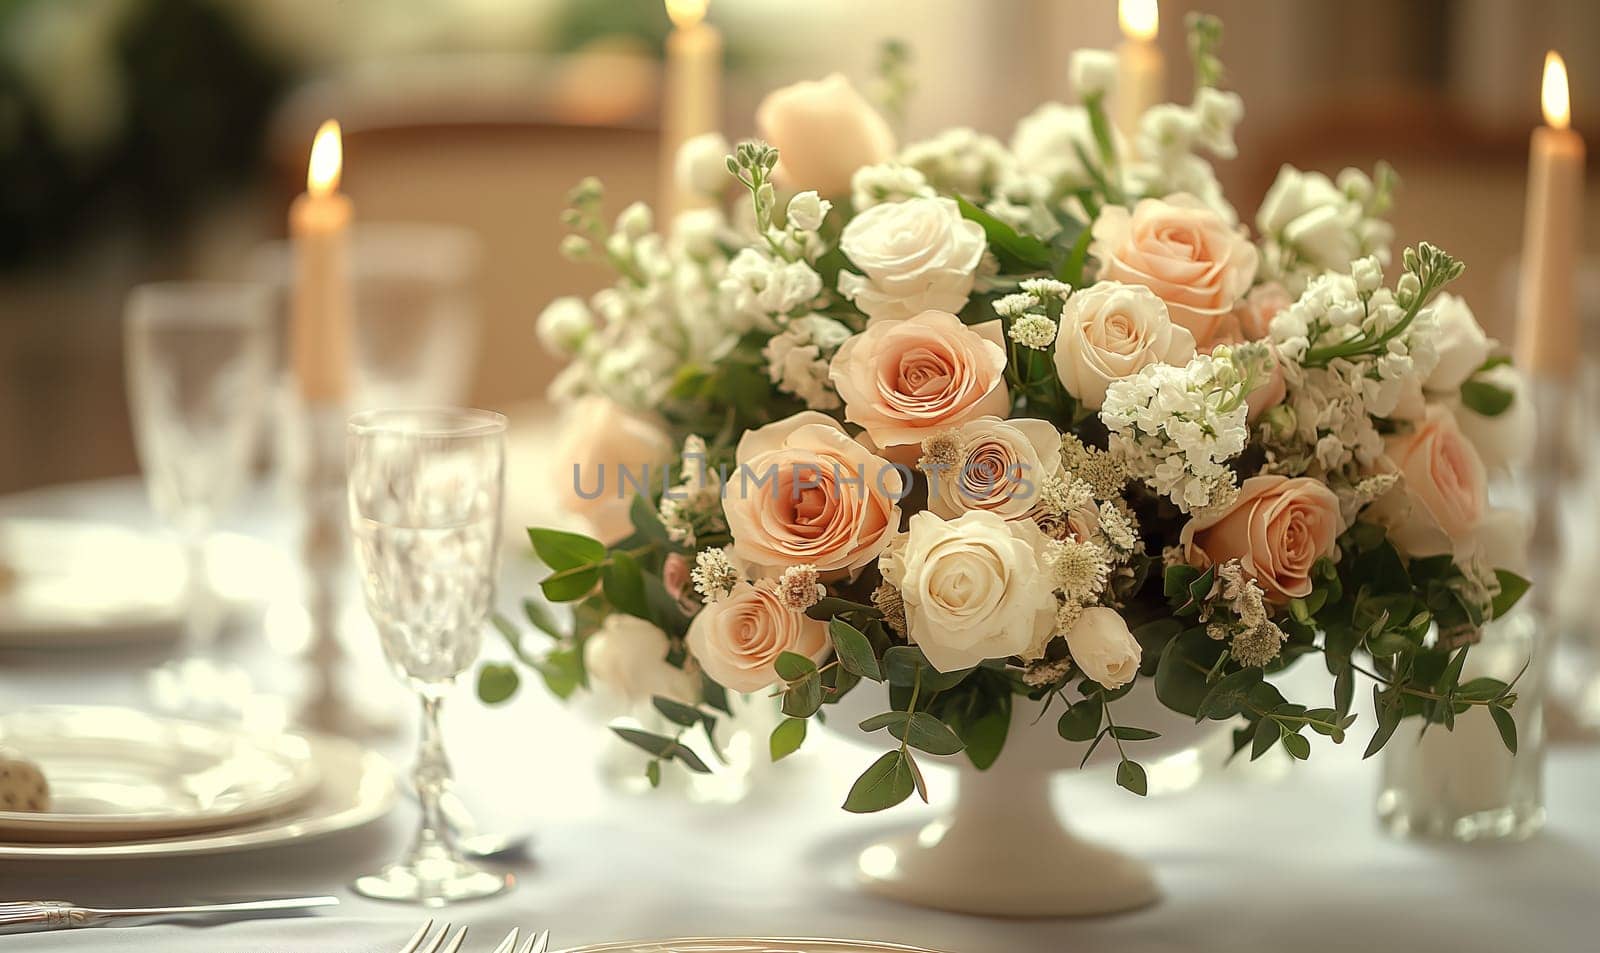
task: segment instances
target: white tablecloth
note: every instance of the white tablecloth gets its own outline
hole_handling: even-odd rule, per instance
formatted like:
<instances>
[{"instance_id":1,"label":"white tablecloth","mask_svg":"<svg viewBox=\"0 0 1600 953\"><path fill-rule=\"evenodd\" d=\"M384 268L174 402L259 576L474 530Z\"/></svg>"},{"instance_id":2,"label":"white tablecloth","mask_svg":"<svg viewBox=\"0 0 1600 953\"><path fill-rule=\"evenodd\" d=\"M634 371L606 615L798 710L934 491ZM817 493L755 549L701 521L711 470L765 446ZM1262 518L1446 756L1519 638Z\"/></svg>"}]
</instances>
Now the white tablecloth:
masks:
<instances>
[{"instance_id":1,"label":"white tablecloth","mask_svg":"<svg viewBox=\"0 0 1600 953\"><path fill-rule=\"evenodd\" d=\"M1600 749L1555 748L1548 763L1549 826L1529 843L1464 847L1391 840L1378 833L1373 817L1374 764L1359 762L1360 742L1318 748L1311 762L1275 781L1220 775L1185 793L1138 801L1100 775L1059 780L1060 807L1085 831L1136 853L1157 865L1167 899L1145 912L1095 920L1008 922L945 915L881 902L852 888L850 868L856 850L882 831L924 823L933 811L918 804L863 819L836 808L871 753L815 733L805 752L777 768L767 785L735 808L692 805L669 797L616 794L598 783L589 753L600 729L531 690L504 709L484 710L464 688L447 713L451 752L473 805L491 819L528 825L535 833L528 857L505 865L519 880L513 893L440 913L473 929L469 950L489 950L511 926L552 928L558 947L613 939L695 935L816 935L889 940L959 953L1054 953L1061 950L1178 951L1593 951L1600 942ZM0 864L0 898L61 897L88 904L164 903L232 895L336 893L344 905L317 916L196 928L172 925L5 937L4 950L355 953L394 951L425 917L421 911L357 898L343 885L400 853L415 815L404 801L390 818L361 831L268 851L158 862ZM138 704L148 655L0 653L0 708L62 702ZM136 484L120 480L0 500L0 515L70 515L149 524ZM246 632L230 644L271 680L293 675L258 638ZM245 524L278 535L267 506ZM407 738L384 745L399 762L407 761ZM937 793L950 779L934 770L928 779ZM372 691L393 693L380 675Z\"/></svg>"}]
</instances>

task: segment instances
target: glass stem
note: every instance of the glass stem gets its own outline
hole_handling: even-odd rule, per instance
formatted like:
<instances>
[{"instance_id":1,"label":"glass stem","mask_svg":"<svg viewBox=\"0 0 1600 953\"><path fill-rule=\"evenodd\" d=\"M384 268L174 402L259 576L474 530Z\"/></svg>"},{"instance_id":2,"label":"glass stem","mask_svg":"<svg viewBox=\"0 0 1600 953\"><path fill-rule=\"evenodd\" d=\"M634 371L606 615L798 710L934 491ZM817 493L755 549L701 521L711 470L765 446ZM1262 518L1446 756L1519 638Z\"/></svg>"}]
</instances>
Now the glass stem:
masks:
<instances>
[{"instance_id":1,"label":"glass stem","mask_svg":"<svg viewBox=\"0 0 1600 953\"><path fill-rule=\"evenodd\" d=\"M206 550L207 532L195 531L185 535L183 544L187 569L186 585L185 656L205 658L212 654L221 625L219 601L210 581Z\"/></svg>"},{"instance_id":2,"label":"glass stem","mask_svg":"<svg viewBox=\"0 0 1600 953\"><path fill-rule=\"evenodd\" d=\"M424 691L421 695L422 716L418 756L414 776L421 812L415 855L454 855L455 851L443 811L442 798L451 781L451 768L444 749L440 719L442 698L434 692Z\"/></svg>"}]
</instances>

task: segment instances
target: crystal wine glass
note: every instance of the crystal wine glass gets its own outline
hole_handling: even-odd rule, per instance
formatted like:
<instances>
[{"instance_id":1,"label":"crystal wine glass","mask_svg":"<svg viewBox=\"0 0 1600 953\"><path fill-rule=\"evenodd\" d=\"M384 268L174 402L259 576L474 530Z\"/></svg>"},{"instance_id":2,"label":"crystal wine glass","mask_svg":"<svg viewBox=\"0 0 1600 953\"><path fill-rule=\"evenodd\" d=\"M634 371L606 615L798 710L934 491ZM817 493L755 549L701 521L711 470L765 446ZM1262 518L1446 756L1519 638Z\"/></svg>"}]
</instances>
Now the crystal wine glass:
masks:
<instances>
[{"instance_id":1,"label":"crystal wine glass","mask_svg":"<svg viewBox=\"0 0 1600 953\"><path fill-rule=\"evenodd\" d=\"M272 351L270 292L258 285L202 282L168 282L137 286L128 298L125 314L125 338L130 408L138 452L152 506L181 539L188 566L184 658L180 666L157 671L158 703L203 714L208 705L238 696L239 681L248 689L248 674L225 672L210 659L223 614L209 579L205 543L248 475L269 386Z\"/></svg>"},{"instance_id":2,"label":"crystal wine glass","mask_svg":"<svg viewBox=\"0 0 1600 953\"><path fill-rule=\"evenodd\" d=\"M354 889L369 897L437 905L492 895L508 889L509 879L465 860L450 834L440 800L452 780L439 725L441 701L457 676L472 664L480 650L493 595L502 503L506 420L499 414L474 410L375 410L352 417L348 432L348 485L350 520L365 598L389 663L420 698L423 718L414 778L421 808L420 827L408 855L379 873L356 880Z\"/></svg>"}]
</instances>

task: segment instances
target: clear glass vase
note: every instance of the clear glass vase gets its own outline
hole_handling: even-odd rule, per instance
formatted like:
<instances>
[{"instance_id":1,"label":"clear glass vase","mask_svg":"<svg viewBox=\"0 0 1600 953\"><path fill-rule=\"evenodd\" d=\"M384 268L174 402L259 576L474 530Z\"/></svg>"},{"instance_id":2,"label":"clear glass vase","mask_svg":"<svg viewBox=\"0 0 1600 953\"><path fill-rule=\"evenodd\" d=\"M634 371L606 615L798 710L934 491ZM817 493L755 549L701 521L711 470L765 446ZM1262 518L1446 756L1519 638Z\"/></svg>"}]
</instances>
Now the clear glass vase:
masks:
<instances>
[{"instance_id":1,"label":"clear glass vase","mask_svg":"<svg viewBox=\"0 0 1600 953\"><path fill-rule=\"evenodd\" d=\"M1547 663L1539 616L1523 609L1485 626L1482 641L1470 650L1461 680L1487 676L1510 681L1527 667L1516 687L1517 700L1512 713L1517 726L1518 752L1514 756L1506 749L1488 712L1471 710L1457 717L1453 731L1435 723L1424 733L1421 719L1405 720L1383 751L1377 811L1382 825L1394 835L1427 837L1460 841L1523 839L1543 826L1545 815L1542 785L1544 753L1543 701Z\"/></svg>"}]
</instances>

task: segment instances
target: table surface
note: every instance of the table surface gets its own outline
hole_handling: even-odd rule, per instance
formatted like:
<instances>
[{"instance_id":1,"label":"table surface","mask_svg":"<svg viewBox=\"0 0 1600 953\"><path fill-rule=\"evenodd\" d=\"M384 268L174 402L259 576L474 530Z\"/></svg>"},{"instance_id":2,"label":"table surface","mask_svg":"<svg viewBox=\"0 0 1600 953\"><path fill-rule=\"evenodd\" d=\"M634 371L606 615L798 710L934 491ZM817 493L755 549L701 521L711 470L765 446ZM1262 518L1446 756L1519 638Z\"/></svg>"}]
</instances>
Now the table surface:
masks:
<instances>
[{"instance_id":1,"label":"table surface","mask_svg":"<svg viewBox=\"0 0 1600 953\"><path fill-rule=\"evenodd\" d=\"M734 808L694 804L668 794L628 794L600 782L593 752L605 740L599 723L526 687L509 706L486 710L464 687L446 708L448 745L467 799L487 821L533 832L526 856L502 865L518 879L514 892L439 913L472 929L467 951L490 950L511 926L552 929L557 947L610 940L692 935L836 936L894 941L958 953L1023 953L1066 950L1169 951L1339 950L1542 951L1595 950L1600 919L1600 748L1554 746L1547 764L1549 826L1528 843L1461 846L1388 839L1372 816L1376 764L1359 760L1361 743L1322 747L1293 771L1224 772L1184 792L1139 800L1095 774L1057 779L1058 807L1082 831L1135 853L1156 865L1166 899L1143 912L1089 920L999 921L922 911L875 899L853 888L851 868L856 851L882 832L926 823L952 779L938 767L929 772L936 806L909 805L878 816L855 817L836 808L853 777L874 754L816 732L805 751L768 771L755 793ZM168 925L7 937L5 950L294 951L298 953L377 953L396 950L426 916L421 910L357 898L344 885L401 853L415 821L415 810L404 800L391 816L365 829L307 843L235 855L150 861L0 863L0 898L59 897L90 905L168 903L231 896L335 893L344 904L321 915L203 927ZM139 704L145 696L141 673L160 656L149 651L0 654L0 710L44 703ZM0 500L0 516L63 516L153 526L137 483L127 480L54 488ZM292 685L297 667L258 631L242 631L226 647L269 684ZM280 543L288 538L280 504L264 492L248 508L239 526ZM379 666L375 644L363 641L358 661L372 671L363 682L374 703L404 705L406 699ZM378 744L401 765L410 760L408 731ZM514 561L501 597L514 605L526 581Z\"/></svg>"}]
</instances>

